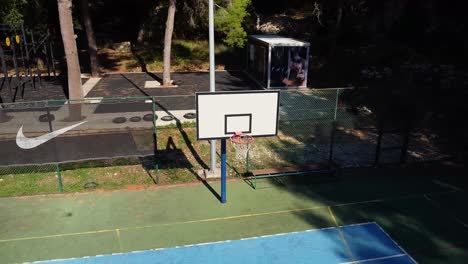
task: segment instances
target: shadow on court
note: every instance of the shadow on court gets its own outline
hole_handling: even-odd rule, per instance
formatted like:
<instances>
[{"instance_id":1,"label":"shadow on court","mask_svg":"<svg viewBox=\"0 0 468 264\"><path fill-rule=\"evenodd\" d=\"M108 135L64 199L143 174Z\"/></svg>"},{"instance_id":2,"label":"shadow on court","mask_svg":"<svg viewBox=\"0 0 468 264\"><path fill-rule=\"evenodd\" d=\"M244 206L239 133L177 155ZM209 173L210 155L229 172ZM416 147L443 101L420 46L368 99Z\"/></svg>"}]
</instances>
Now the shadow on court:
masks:
<instances>
[{"instance_id":1,"label":"shadow on court","mask_svg":"<svg viewBox=\"0 0 468 264\"><path fill-rule=\"evenodd\" d=\"M468 213L463 208L468 199L465 191L466 181L461 180L465 172L462 168L453 166L448 162L429 162L416 164L406 167L391 167L375 169L350 169L345 171L343 177L333 182L314 179L314 175L291 177L280 180L269 179L263 180L263 187L286 190L304 199L319 200L329 204L331 212L336 219L336 225L348 225L375 221L413 257L418 263L463 263L468 256L468 242L465 238L468 234ZM319 216L315 210L293 212L296 216L312 223L316 223ZM330 191L338 186L339 191ZM350 202L351 196L357 202ZM358 254L366 252L355 252Z\"/></svg>"},{"instance_id":2,"label":"shadow on court","mask_svg":"<svg viewBox=\"0 0 468 264\"><path fill-rule=\"evenodd\" d=\"M338 181L309 183L291 177L289 182L271 184L270 188L254 190L242 181L228 182L228 203L222 206L205 187L199 184L134 191L99 192L0 199L0 210L2 214L0 229L0 255L5 263L88 256L219 241L232 240L250 237L369 222L376 222L419 263L462 263L467 256L466 237L468 230L464 224L468 219L464 206L467 200L466 194L453 179L461 175L461 171L439 164L432 164L423 167L388 169L365 169L346 171ZM220 192L215 183L213 189Z\"/></svg>"}]
</instances>

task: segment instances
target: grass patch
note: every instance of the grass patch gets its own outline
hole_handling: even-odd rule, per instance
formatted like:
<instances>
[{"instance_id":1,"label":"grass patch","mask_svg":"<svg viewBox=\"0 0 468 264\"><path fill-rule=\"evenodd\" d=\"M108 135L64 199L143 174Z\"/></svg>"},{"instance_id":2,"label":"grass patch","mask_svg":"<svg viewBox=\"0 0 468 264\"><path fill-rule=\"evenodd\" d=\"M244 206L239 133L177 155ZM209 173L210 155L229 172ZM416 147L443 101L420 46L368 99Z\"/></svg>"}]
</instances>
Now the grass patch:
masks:
<instances>
[{"instance_id":1,"label":"grass patch","mask_svg":"<svg viewBox=\"0 0 468 264\"><path fill-rule=\"evenodd\" d=\"M208 141L198 141L196 137L196 129L193 123L185 123L180 126L170 125L163 127L158 127L158 135L157 139L158 151L157 156L146 159L130 158L125 158L106 161L93 161L65 164L60 165L65 192L73 192L90 191L84 187L86 183L94 182L98 184L96 188L106 190L126 189L130 186L137 186L143 188L159 185L193 182L199 180L197 174L201 170L210 166L210 145ZM264 138L257 138L254 142L250 155L250 169L257 169L304 164L312 162L311 157L316 157L319 148L325 146L327 142L321 142L322 134L325 136L329 134L327 129L323 128L315 132L302 123L299 130L289 131L287 125L282 125L278 137ZM15 196L52 193L58 193L58 182L55 165L47 166L31 166L19 168L0 169L0 196ZM228 178L242 177L246 172L246 165L245 160L237 160L235 156L235 148L228 142ZM151 146L151 142L139 141L142 137L135 134L136 140L140 144ZM217 160L219 165L220 145L218 141L217 148ZM312 138L303 135L315 133L316 137ZM155 171L155 159L160 169ZM308 130L302 133L302 129Z\"/></svg>"},{"instance_id":2,"label":"grass patch","mask_svg":"<svg viewBox=\"0 0 468 264\"><path fill-rule=\"evenodd\" d=\"M39 172L35 173L26 173L16 174L0 175L0 197L30 195L44 193L51 193L58 192L58 185L46 184L45 182L50 183L55 177L55 173L45 172Z\"/></svg>"},{"instance_id":3,"label":"grass patch","mask_svg":"<svg viewBox=\"0 0 468 264\"><path fill-rule=\"evenodd\" d=\"M140 159L130 158L125 158L108 161L92 161L64 164L60 165L64 188L64 192L75 192L90 191L84 187L86 183L94 182L98 184L96 188L104 190L115 190L137 185L142 188L158 185L184 183L198 181L197 172L210 164L210 146L208 141L197 141L196 136L196 129L190 125L186 127L177 128L170 126L163 128L158 128L158 158L159 170L156 170ZM55 193L59 193L58 181L55 164L46 166L31 166L19 168L12 168L0 171L0 197ZM245 171L245 162L235 159L234 148L228 144L228 177L240 177ZM264 166L270 166L273 162L269 157L260 153L254 153L255 167ZM254 152L263 151L262 146L267 143L259 139ZM220 144L217 144L218 154L220 153Z\"/></svg>"},{"instance_id":4,"label":"grass patch","mask_svg":"<svg viewBox=\"0 0 468 264\"><path fill-rule=\"evenodd\" d=\"M171 67L173 71L187 71L208 70L209 66L209 56L208 41L200 40L173 40L171 58ZM148 70L153 71L162 71L163 67L163 46L153 46L137 51L136 55L140 57L147 65ZM238 51L232 49L221 43L217 43L215 49L215 53L218 59L217 64L218 69L224 69L228 65L233 63L236 64L241 65L242 62L236 54ZM129 70L137 65L136 61L135 63L127 63L127 69Z\"/></svg>"},{"instance_id":5,"label":"grass patch","mask_svg":"<svg viewBox=\"0 0 468 264\"><path fill-rule=\"evenodd\" d=\"M63 180L64 192L75 192L90 191L84 187L86 183L94 182L98 184L96 189L111 190L123 189L136 185L142 188L158 185L184 183L198 181L197 174L199 170L208 167L210 159L210 145L208 141L197 141L196 136L196 129L191 124L180 128L171 125L164 128L158 128L158 154L157 161L160 170L155 170L151 165L153 161L148 162L133 158L125 158L108 161L93 161L65 164L60 165ZM32 166L20 168L11 168L6 171L0 171L0 197L55 193L59 191L55 165L36 167ZM299 145L290 142L283 135L273 138L260 138L255 141L251 151L251 169L256 169L291 165L302 160L302 152L297 150ZM229 143L228 148L228 177L240 177L246 173L245 160L236 160L234 148ZM217 144L217 153L220 154L220 144Z\"/></svg>"}]
</instances>

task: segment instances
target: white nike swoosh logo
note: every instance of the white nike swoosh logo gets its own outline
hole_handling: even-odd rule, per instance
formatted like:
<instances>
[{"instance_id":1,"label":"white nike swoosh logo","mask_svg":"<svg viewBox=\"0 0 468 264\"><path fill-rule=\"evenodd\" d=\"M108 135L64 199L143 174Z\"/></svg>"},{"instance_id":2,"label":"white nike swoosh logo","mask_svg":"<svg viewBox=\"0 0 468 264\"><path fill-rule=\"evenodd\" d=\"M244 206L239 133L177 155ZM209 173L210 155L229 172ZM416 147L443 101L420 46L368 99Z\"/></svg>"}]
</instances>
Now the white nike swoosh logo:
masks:
<instances>
[{"instance_id":1,"label":"white nike swoosh logo","mask_svg":"<svg viewBox=\"0 0 468 264\"><path fill-rule=\"evenodd\" d=\"M68 131L87 122L88 121L84 121L71 126L66 127L52 132L35 138L28 138L24 136L23 131L23 126L21 126L17 134L16 141L17 144L20 148L25 149L31 149L36 147L47 142L56 137L67 132Z\"/></svg>"}]
</instances>

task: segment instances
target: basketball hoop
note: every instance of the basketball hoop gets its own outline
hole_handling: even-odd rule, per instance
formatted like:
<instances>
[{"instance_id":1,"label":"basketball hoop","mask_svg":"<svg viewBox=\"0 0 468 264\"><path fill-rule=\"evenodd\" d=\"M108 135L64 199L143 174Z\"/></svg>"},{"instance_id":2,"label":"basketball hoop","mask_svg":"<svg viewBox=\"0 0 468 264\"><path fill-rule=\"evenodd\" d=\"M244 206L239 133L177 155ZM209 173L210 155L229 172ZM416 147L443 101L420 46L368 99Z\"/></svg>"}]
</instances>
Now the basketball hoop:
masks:
<instances>
[{"instance_id":1,"label":"basketball hoop","mask_svg":"<svg viewBox=\"0 0 468 264\"><path fill-rule=\"evenodd\" d=\"M250 149L252 143L254 139L253 137L249 135L245 135L240 132L236 132L233 136L229 137L232 144L236 151L236 158L240 160L242 160L246 159Z\"/></svg>"}]
</instances>

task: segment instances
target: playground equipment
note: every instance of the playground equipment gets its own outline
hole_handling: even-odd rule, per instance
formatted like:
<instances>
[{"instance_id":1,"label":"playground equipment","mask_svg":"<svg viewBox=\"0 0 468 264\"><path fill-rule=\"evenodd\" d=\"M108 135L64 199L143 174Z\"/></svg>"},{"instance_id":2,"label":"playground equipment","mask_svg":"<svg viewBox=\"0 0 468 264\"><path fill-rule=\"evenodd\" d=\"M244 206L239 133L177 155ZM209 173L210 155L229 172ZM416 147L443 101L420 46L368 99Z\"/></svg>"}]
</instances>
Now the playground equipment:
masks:
<instances>
[{"instance_id":1,"label":"playground equipment","mask_svg":"<svg viewBox=\"0 0 468 264\"><path fill-rule=\"evenodd\" d=\"M47 68L47 76L56 76L54 53L50 37L48 33L37 38L33 32L24 30L23 23L15 27L8 25L0 25L0 63L2 70L2 75L0 81L0 100L4 101L2 93L4 89L8 90L9 101L14 102L20 97L23 98L24 96L26 85L31 85L29 86L36 91L37 85L42 86L42 69L41 65L44 64ZM27 37L29 34L30 40Z\"/></svg>"}]
</instances>

